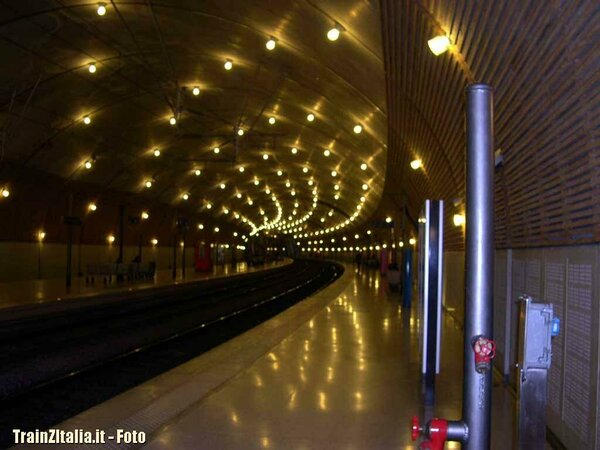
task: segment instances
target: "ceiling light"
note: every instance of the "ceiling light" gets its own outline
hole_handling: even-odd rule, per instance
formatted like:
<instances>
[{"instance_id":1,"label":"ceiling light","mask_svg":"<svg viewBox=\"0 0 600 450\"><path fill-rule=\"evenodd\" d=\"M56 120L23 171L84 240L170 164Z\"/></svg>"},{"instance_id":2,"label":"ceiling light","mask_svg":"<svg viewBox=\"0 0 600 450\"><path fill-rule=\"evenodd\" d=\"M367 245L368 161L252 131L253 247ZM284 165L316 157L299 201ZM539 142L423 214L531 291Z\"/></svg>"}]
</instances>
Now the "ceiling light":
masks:
<instances>
[{"instance_id":1,"label":"ceiling light","mask_svg":"<svg viewBox=\"0 0 600 450\"><path fill-rule=\"evenodd\" d=\"M145 211L144 210L141 214L142 221L143 220L147 220L149 217L149 213Z\"/></svg>"},{"instance_id":2,"label":"ceiling light","mask_svg":"<svg viewBox=\"0 0 600 450\"><path fill-rule=\"evenodd\" d=\"M266 195L270 195L271 191L268 187L267 187L265 191Z\"/></svg>"},{"instance_id":3,"label":"ceiling light","mask_svg":"<svg viewBox=\"0 0 600 450\"><path fill-rule=\"evenodd\" d=\"M206 209L212 209L212 205L209 201L206 205Z\"/></svg>"},{"instance_id":4,"label":"ceiling light","mask_svg":"<svg viewBox=\"0 0 600 450\"><path fill-rule=\"evenodd\" d=\"M104 3L98 3L97 10L97 14L100 16L104 16L106 13L106 8Z\"/></svg>"},{"instance_id":5,"label":"ceiling light","mask_svg":"<svg viewBox=\"0 0 600 450\"><path fill-rule=\"evenodd\" d=\"M158 240L155 238L154 237L151 241L151 243L154 247L155 246L158 244Z\"/></svg>"},{"instance_id":6,"label":"ceiling light","mask_svg":"<svg viewBox=\"0 0 600 450\"><path fill-rule=\"evenodd\" d=\"M385 221L386 223L390 223L392 222L392 218L388 216L389 217L386 217Z\"/></svg>"},{"instance_id":7,"label":"ceiling light","mask_svg":"<svg viewBox=\"0 0 600 450\"><path fill-rule=\"evenodd\" d=\"M333 211L331 209L328 214L330 217L333 215Z\"/></svg>"},{"instance_id":8,"label":"ceiling light","mask_svg":"<svg viewBox=\"0 0 600 450\"><path fill-rule=\"evenodd\" d=\"M96 211L97 209L97 205L94 203L92 202L88 204L88 210L91 211Z\"/></svg>"},{"instance_id":9,"label":"ceiling light","mask_svg":"<svg viewBox=\"0 0 600 450\"><path fill-rule=\"evenodd\" d=\"M233 65L233 63L231 59L226 59L226 62L224 64L224 68L229 71L230 70L232 69Z\"/></svg>"},{"instance_id":10,"label":"ceiling light","mask_svg":"<svg viewBox=\"0 0 600 450\"><path fill-rule=\"evenodd\" d=\"M368 190L368 183L367 185L366 183L362 185L362 190L366 190L364 191Z\"/></svg>"},{"instance_id":11,"label":"ceiling light","mask_svg":"<svg viewBox=\"0 0 600 450\"><path fill-rule=\"evenodd\" d=\"M227 207L223 207L223 212L225 215L229 214L229 209Z\"/></svg>"},{"instance_id":12,"label":"ceiling light","mask_svg":"<svg viewBox=\"0 0 600 450\"><path fill-rule=\"evenodd\" d=\"M361 196L360 199L361 202L365 202L366 200L367 199L363 196Z\"/></svg>"},{"instance_id":13,"label":"ceiling light","mask_svg":"<svg viewBox=\"0 0 600 450\"><path fill-rule=\"evenodd\" d=\"M290 193L291 193L292 196L295 196L296 194L295 190L293 188Z\"/></svg>"},{"instance_id":14,"label":"ceiling light","mask_svg":"<svg viewBox=\"0 0 600 450\"><path fill-rule=\"evenodd\" d=\"M188 200L189 199L189 195L188 193L184 193L182 196L183 201L184 200Z\"/></svg>"},{"instance_id":15,"label":"ceiling light","mask_svg":"<svg viewBox=\"0 0 600 450\"><path fill-rule=\"evenodd\" d=\"M247 200L247 204L251 206L253 205L253 201L249 198Z\"/></svg>"},{"instance_id":16,"label":"ceiling light","mask_svg":"<svg viewBox=\"0 0 600 450\"><path fill-rule=\"evenodd\" d=\"M216 154L214 155L218 155L220 153L221 149L219 147L215 147L214 149L213 147L213 152Z\"/></svg>"},{"instance_id":17,"label":"ceiling light","mask_svg":"<svg viewBox=\"0 0 600 450\"><path fill-rule=\"evenodd\" d=\"M203 230L204 229L204 225L201 223L200 222L197 226L199 230Z\"/></svg>"},{"instance_id":18,"label":"ceiling light","mask_svg":"<svg viewBox=\"0 0 600 450\"><path fill-rule=\"evenodd\" d=\"M5 198L9 197L10 193L10 192L7 188L3 188L1 193L4 198Z\"/></svg>"},{"instance_id":19,"label":"ceiling light","mask_svg":"<svg viewBox=\"0 0 600 450\"><path fill-rule=\"evenodd\" d=\"M285 185L288 189L291 185L291 183L288 179L285 184Z\"/></svg>"},{"instance_id":20,"label":"ceiling light","mask_svg":"<svg viewBox=\"0 0 600 450\"><path fill-rule=\"evenodd\" d=\"M255 178L254 181L254 185L258 186L260 182L259 182L258 178Z\"/></svg>"},{"instance_id":21,"label":"ceiling light","mask_svg":"<svg viewBox=\"0 0 600 450\"><path fill-rule=\"evenodd\" d=\"M237 131L238 136L243 136L245 132L244 129L240 128Z\"/></svg>"},{"instance_id":22,"label":"ceiling light","mask_svg":"<svg viewBox=\"0 0 600 450\"><path fill-rule=\"evenodd\" d=\"M354 126L353 130L355 134L360 134L362 131L362 126L359 124L358 124Z\"/></svg>"},{"instance_id":23,"label":"ceiling light","mask_svg":"<svg viewBox=\"0 0 600 450\"><path fill-rule=\"evenodd\" d=\"M282 176L283 172L280 170L277 171L277 176Z\"/></svg>"},{"instance_id":24,"label":"ceiling light","mask_svg":"<svg viewBox=\"0 0 600 450\"><path fill-rule=\"evenodd\" d=\"M404 247L404 243L403 241L399 241L398 245L400 248Z\"/></svg>"},{"instance_id":25,"label":"ceiling light","mask_svg":"<svg viewBox=\"0 0 600 450\"><path fill-rule=\"evenodd\" d=\"M214 230L215 233L218 233L220 231L219 227L215 227Z\"/></svg>"},{"instance_id":26,"label":"ceiling light","mask_svg":"<svg viewBox=\"0 0 600 450\"><path fill-rule=\"evenodd\" d=\"M336 177L337 175L337 171L333 170L331 173L332 178L333 177Z\"/></svg>"},{"instance_id":27,"label":"ceiling light","mask_svg":"<svg viewBox=\"0 0 600 450\"><path fill-rule=\"evenodd\" d=\"M411 245L415 245L416 243L416 239L414 238L410 238L409 240L409 244Z\"/></svg>"},{"instance_id":28,"label":"ceiling light","mask_svg":"<svg viewBox=\"0 0 600 450\"><path fill-rule=\"evenodd\" d=\"M306 118L307 118L307 121L312 122L315 120L315 115L313 113L309 113Z\"/></svg>"},{"instance_id":29,"label":"ceiling light","mask_svg":"<svg viewBox=\"0 0 600 450\"><path fill-rule=\"evenodd\" d=\"M340 25L336 23L334 27L328 30L327 35L328 40L332 41L336 41L339 38L341 30L341 26Z\"/></svg>"},{"instance_id":30,"label":"ceiling light","mask_svg":"<svg viewBox=\"0 0 600 450\"><path fill-rule=\"evenodd\" d=\"M108 235L107 238L108 243L110 244L114 243L115 239L115 236L111 234L112 235Z\"/></svg>"},{"instance_id":31,"label":"ceiling light","mask_svg":"<svg viewBox=\"0 0 600 450\"><path fill-rule=\"evenodd\" d=\"M242 195L239 191L238 193L237 191L236 196L238 199L242 198Z\"/></svg>"},{"instance_id":32,"label":"ceiling light","mask_svg":"<svg viewBox=\"0 0 600 450\"><path fill-rule=\"evenodd\" d=\"M329 149L325 149L323 153L325 157L329 157L331 153Z\"/></svg>"},{"instance_id":33,"label":"ceiling light","mask_svg":"<svg viewBox=\"0 0 600 450\"><path fill-rule=\"evenodd\" d=\"M91 118L88 116L84 116L83 119L84 124L89 125L91 122Z\"/></svg>"},{"instance_id":34,"label":"ceiling light","mask_svg":"<svg viewBox=\"0 0 600 450\"><path fill-rule=\"evenodd\" d=\"M222 190L226 188L226 184L225 183L221 183L219 186Z\"/></svg>"},{"instance_id":35,"label":"ceiling light","mask_svg":"<svg viewBox=\"0 0 600 450\"><path fill-rule=\"evenodd\" d=\"M454 214L453 218L453 222L456 227L457 225L457 227L465 224L465 215L463 214Z\"/></svg>"},{"instance_id":36,"label":"ceiling light","mask_svg":"<svg viewBox=\"0 0 600 450\"><path fill-rule=\"evenodd\" d=\"M146 188L148 188L152 187L152 182L151 180L147 180L145 183Z\"/></svg>"},{"instance_id":37,"label":"ceiling light","mask_svg":"<svg viewBox=\"0 0 600 450\"><path fill-rule=\"evenodd\" d=\"M85 162L84 167L89 170L90 168L91 170L92 165L92 161L89 160Z\"/></svg>"},{"instance_id":38,"label":"ceiling light","mask_svg":"<svg viewBox=\"0 0 600 450\"><path fill-rule=\"evenodd\" d=\"M410 162L410 167L414 170L416 170L422 167L422 162L420 159L416 159Z\"/></svg>"},{"instance_id":39,"label":"ceiling light","mask_svg":"<svg viewBox=\"0 0 600 450\"><path fill-rule=\"evenodd\" d=\"M295 155L295 153L296 155L298 151L297 148L293 147L291 150L291 153Z\"/></svg>"},{"instance_id":40,"label":"ceiling light","mask_svg":"<svg viewBox=\"0 0 600 450\"><path fill-rule=\"evenodd\" d=\"M176 120L175 116L171 116L169 119L169 123L172 125L175 125L177 122L177 118Z\"/></svg>"},{"instance_id":41,"label":"ceiling light","mask_svg":"<svg viewBox=\"0 0 600 450\"><path fill-rule=\"evenodd\" d=\"M239 170L240 173L243 173L245 170L246 169L242 166L240 166L238 170Z\"/></svg>"},{"instance_id":42,"label":"ceiling light","mask_svg":"<svg viewBox=\"0 0 600 450\"><path fill-rule=\"evenodd\" d=\"M308 185L311 186L315 183L314 182L311 178L309 181L308 179Z\"/></svg>"},{"instance_id":43,"label":"ceiling light","mask_svg":"<svg viewBox=\"0 0 600 450\"><path fill-rule=\"evenodd\" d=\"M271 51L275 49L276 45L276 40L272 37L270 37L268 41L267 41L265 45L268 50Z\"/></svg>"},{"instance_id":44,"label":"ceiling light","mask_svg":"<svg viewBox=\"0 0 600 450\"><path fill-rule=\"evenodd\" d=\"M194 96L198 96L200 93L200 88L196 86L192 89L192 93Z\"/></svg>"},{"instance_id":45,"label":"ceiling light","mask_svg":"<svg viewBox=\"0 0 600 450\"><path fill-rule=\"evenodd\" d=\"M302 173L307 173L309 169L307 168L309 167L304 166L302 170L304 172Z\"/></svg>"},{"instance_id":46,"label":"ceiling light","mask_svg":"<svg viewBox=\"0 0 600 450\"><path fill-rule=\"evenodd\" d=\"M269 116L268 123L272 125L276 123L276 118L272 116L270 118Z\"/></svg>"},{"instance_id":47,"label":"ceiling light","mask_svg":"<svg viewBox=\"0 0 600 450\"><path fill-rule=\"evenodd\" d=\"M40 242L45 238L46 234L43 230L41 230L37 233L37 237Z\"/></svg>"},{"instance_id":48,"label":"ceiling light","mask_svg":"<svg viewBox=\"0 0 600 450\"><path fill-rule=\"evenodd\" d=\"M451 44L450 39L446 36L440 35L428 40L428 45L432 53L437 56L447 51Z\"/></svg>"},{"instance_id":49,"label":"ceiling light","mask_svg":"<svg viewBox=\"0 0 600 450\"><path fill-rule=\"evenodd\" d=\"M267 160L269 159L269 155L266 153L264 153L263 156L263 160Z\"/></svg>"},{"instance_id":50,"label":"ceiling light","mask_svg":"<svg viewBox=\"0 0 600 450\"><path fill-rule=\"evenodd\" d=\"M196 169L194 172L196 176L200 176L202 172L201 171L200 169Z\"/></svg>"},{"instance_id":51,"label":"ceiling light","mask_svg":"<svg viewBox=\"0 0 600 450\"><path fill-rule=\"evenodd\" d=\"M367 235L371 235L372 234L371 230L367 230L366 234L367 232Z\"/></svg>"},{"instance_id":52,"label":"ceiling light","mask_svg":"<svg viewBox=\"0 0 600 450\"><path fill-rule=\"evenodd\" d=\"M340 198L340 195L336 193L334 196L334 199L337 200Z\"/></svg>"},{"instance_id":53,"label":"ceiling light","mask_svg":"<svg viewBox=\"0 0 600 450\"><path fill-rule=\"evenodd\" d=\"M354 237L355 239L359 239L359 235L357 234L355 234Z\"/></svg>"},{"instance_id":54,"label":"ceiling light","mask_svg":"<svg viewBox=\"0 0 600 450\"><path fill-rule=\"evenodd\" d=\"M88 69L89 73L94 74L96 72L97 68L95 64L94 63L90 63L88 67Z\"/></svg>"},{"instance_id":55,"label":"ceiling light","mask_svg":"<svg viewBox=\"0 0 600 450\"><path fill-rule=\"evenodd\" d=\"M335 190L339 190L340 189L340 185L339 184L335 184L334 187Z\"/></svg>"}]
</instances>

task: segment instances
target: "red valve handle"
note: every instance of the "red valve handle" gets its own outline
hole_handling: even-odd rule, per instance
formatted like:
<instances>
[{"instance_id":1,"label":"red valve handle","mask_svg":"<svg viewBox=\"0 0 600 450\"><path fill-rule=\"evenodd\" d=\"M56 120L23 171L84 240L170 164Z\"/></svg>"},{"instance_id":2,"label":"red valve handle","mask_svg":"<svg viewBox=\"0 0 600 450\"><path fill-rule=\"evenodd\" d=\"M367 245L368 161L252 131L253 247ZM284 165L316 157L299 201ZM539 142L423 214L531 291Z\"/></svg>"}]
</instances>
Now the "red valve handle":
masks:
<instances>
[{"instance_id":1,"label":"red valve handle","mask_svg":"<svg viewBox=\"0 0 600 450\"><path fill-rule=\"evenodd\" d=\"M416 441L420 435L421 429L418 417L417 416L413 416L412 421L411 433L411 437L412 441Z\"/></svg>"}]
</instances>

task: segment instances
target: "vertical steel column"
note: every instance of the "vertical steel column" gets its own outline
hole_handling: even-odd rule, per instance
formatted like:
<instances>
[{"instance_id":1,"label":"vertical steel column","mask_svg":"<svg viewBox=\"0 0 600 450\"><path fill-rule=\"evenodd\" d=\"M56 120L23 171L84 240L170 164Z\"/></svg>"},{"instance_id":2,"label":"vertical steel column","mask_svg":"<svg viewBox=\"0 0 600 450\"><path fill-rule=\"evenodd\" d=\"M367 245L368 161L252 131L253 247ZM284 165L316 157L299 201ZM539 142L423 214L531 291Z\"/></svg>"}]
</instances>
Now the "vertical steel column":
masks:
<instances>
[{"instance_id":1,"label":"vertical steel column","mask_svg":"<svg viewBox=\"0 0 600 450\"><path fill-rule=\"evenodd\" d=\"M493 139L493 115L492 111L493 93L492 87L484 84L473 84L466 88L467 115L466 119L467 143L467 196L466 241L465 320L463 407L463 418L468 428L468 439L462 448L466 450L483 450L490 449L492 369L480 373L476 372L473 347L473 339L480 334L491 339L493 332L493 254L494 250L493 223L493 181L494 172Z\"/></svg>"}]
</instances>

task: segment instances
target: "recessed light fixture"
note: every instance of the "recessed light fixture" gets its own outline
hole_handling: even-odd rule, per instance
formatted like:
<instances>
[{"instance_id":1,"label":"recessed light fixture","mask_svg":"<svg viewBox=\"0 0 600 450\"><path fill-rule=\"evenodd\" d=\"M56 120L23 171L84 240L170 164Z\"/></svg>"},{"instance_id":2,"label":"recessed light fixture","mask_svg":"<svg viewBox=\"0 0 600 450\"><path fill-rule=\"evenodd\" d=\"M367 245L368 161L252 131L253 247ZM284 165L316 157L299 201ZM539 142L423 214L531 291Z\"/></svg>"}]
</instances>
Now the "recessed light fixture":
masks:
<instances>
[{"instance_id":1,"label":"recessed light fixture","mask_svg":"<svg viewBox=\"0 0 600 450\"><path fill-rule=\"evenodd\" d=\"M277 176L282 176L283 173L282 170L277 170Z\"/></svg>"},{"instance_id":2,"label":"recessed light fixture","mask_svg":"<svg viewBox=\"0 0 600 450\"><path fill-rule=\"evenodd\" d=\"M233 65L233 63L231 59L226 59L226 62L224 64L224 69L228 71L232 69Z\"/></svg>"},{"instance_id":3,"label":"recessed light fixture","mask_svg":"<svg viewBox=\"0 0 600 450\"><path fill-rule=\"evenodd\" d=\"M464 225L465 223L465 215L463 214L454 214L453 219L453 221L454 225L458 227Z\"/></svg>"},{"instance_id":4,"label":"recessed light fixture","mask_svg":"<svg viewBox=\"0 0 600 450\"><path fill-rule=\"evenodd\" d=\"M295 155L295 153L296 155L298 151L296 147L294 147L291 149L291 153Z\"/></svg>"},{"instance_id":5,"label":"recessed light fixture","mask_svg":"<svg viewBox=\"0 0 600 450\"><path fill-rule=\"evenodd\" d=\"M236 198L240 199L241 197L242 199L242 194L239 192L236 193Z\"/></svg>"},{"instance_id":6,"label":"recessed light fixture","mask_svg":"<svg viewBox=\"0 0 600 450\"><path fill-rule=\"evenodd\" d=\"M84 167L89 170L90 169L92 168L92 162L93 161L89 160L85 162Z\"/></svg>"},{"instance_id":7,"label":"recessed light fixture","mask_svg":"<svg viewBox=\"0 0 600 450\"><path fill-rule=\"evenodd\" d=\"M10 196L10 192L7 188L3 188L1 193L2 195L2 197L6 198Z\"/></svg>"},{"instance_id":8,"label":"recessed light fixture","mask_svg":"<svg viewBox=\"0 0 600 450\"><path fill-rule=\"evenodd\" d=\"M189 198L189 194L187 193L185 193L182 195L182 199L187 201Z\"/></svg>"},{"instance_id":9,"label":"recessed light fixture","mask_svg":"<svg viewBox=\"0 0 600 450\"><path fill-rule=\"evenodd\" d=\"M83 117L83 120L84 124L89 125L91 122L91 118L87 115Z\"/></svg>"},{"instance_id":10,"label":"recessed light fixture","mask_svg":"<svg viewBox=\"0 0 600 450\"><path fill-rule=\"evenodd\" d=\"M332 41L336 41L339 37L342 30L342 28L337 22L332 28L328 30L327 35L328 40Z\"/></svg>"},{"instance_id":11,"label":"recessed light fixture","mask_svg":"<svg viewBox=\"0 0 600 450\"><path fill-rule=\"evenodd\" d=\"M42 230L41 230L37 232L37 237L40 242L43 241L46 235L46 233Z\"/></svg>"},{"instance_id":12,"label":"recessed light fixture","mask_svg":"<svg viewBox=\"0 0 600 450\"><path fill-rule=\"evenodd\" d=\"M151 243L154 247L155 246L158 244L158 240L156 238L152 238L154 239L151 239Z\"/></svg>"},{"instance_id":13,"label":"recessed light fixture","mask_svg":"<svg viewBox=\"0 0 600 450\"><path fill-rule=\"evenodd\" d=\"M409 240L409 244L414 246L416 243L416 239L414 238L410 238Z\"/></svg>"},{"instance_id":14,"label":"recessed light fixture","mask_svg":"<svg viewBox=\"0 0 600 450\"><path fill-rule=\"evenodd\" d=\"M149 213L145 211L144 210L141 214L141 216L142 220L146 220L149 219Z\"/></svg>"},{"instance_id":15,"label":"recessed light fixture","mask_svg":"<svg viewBox=\"0 0 600 450\"><path fill-rule=\"evenodd\" d=\"M387 217L386 217L385 221L386 223L390 223L392 222L392 218L389 216Z\"/></svg>"},{"instance_id":16,"label":"recessed light fixture","mask_svg":"<svg viewBox=\"0 0 600 450\"><path fill-rule=\"evenodd\" d=\"M337 172L338 171L335 170L331 171L331 175L332 177L336 177L337 176Z\"/></svg>"},{"instance_id":17,"label":"recessed light fixture","mask_svg":"<svg viewBox=\"0 0 600 450\"><path fill-rule=\"evenodd\" d=\"M91 211L95 211L97 210L97 206L94 202L90 202L88 205L88 210Z\"/></svg>"},{"instance_id":18,"label":"recessed light fixture","mask_svg":"<svg viewBox=\"0 0 600 450\"><path fill-rule=\"evenodd\" d=\"M275 49L277 42L275 38L271 37L268 40L265 45L268 50L271 51Z\"/></svg>"},{"instance_id":19,"label":"recessed light fixture","mask_svg":"<svg viewBox=\"0 0 600 450\"><path fill-rule=\"evenodd\" d=\"M309 113L306 118L307 118L307 121L312 122L315 120L315 115L313 113Z\"/></svg>"},{"instance_id":20,"label":"recessed light fixture","mask_svg":"<svg viewBox=\"0 0 600 450\"><path fill-rule=\"evenodd\" d=\"M226 188L226 184L224 183L220 183L219 188L220 186L220 189L224 190Z\"/></svg>"},{"instance_id":21,"label":"recessed light fixture","mask_svg":"<svg viewBox=\"0 0 600 450\"><path fill-rule=\"evenodd\" d=\"M270 118L269 116L268 122L270 125L274 125L276 122L276 118L272 116Z\"/></svg>"},{"instance_id":22,"label":"recessed light fixture","mask_svg":"<svg viewBox=\"0 0 600 450\"><path fill-rule=\"evenodd\" d=\"M206 209L212 209L212 204L209 202L207 202L206 205Z\"/></svg>"},{"instance_id":23,"label":"recessed light fixture","mask_svg":"<svg viewBox=\"0 0 600 450\"><path fill-rule=\"evenodd\" d=\"M302 173L307 173L309 171L308 167L304 166L302 170L304 172Z\"/></svg>"},{"instance_id":24,"label":"recessed light fixture","mask_svg":"<svg viewBox=\"0 0 600 450\"><path fill-rule=\"evenodd\" d=\"M245 132L243 128L238 128L237 133L239 137L240 135L240 137L244 135Z\"/></svg>"},{"instance_id":25,"label":"recessed light fixture","mask_svg":"<svg viewBox=\"0 0 600 450\"><path fill-rule=\"evenodd\" d=\"M200 88L197 86L196 86L192 89L192 93L194 96L198 96L200 93Z\"/></svg>"},{"instance_id":26,"label":"recessed light fixture","mask_svg":"<svg viewBox=\"0 0 600 450\"><path fill-rule=\"evenodd\" d=\"M328 149L325 149L323 153L325 157L329 157L331 153L332 152Z\"/></svg>"},{"instance_id":27,"label":"recessed light fixture","mask_svg":"<svg viewBox=\"0 0 600 450\"><path fill-rule=\"evenodd\" d=\"M447 51L451 44L450 40L447 36L441 35L428 40L428 45L432 53L437 56Z\"/></svg>"},{"instance_id":28,"label":"recessed light fixture","mask_svg":"<svg viewBox=\"0 0 600 450\"><path fill-rule=\"evenodd\" d=\"M115 236L111 234L112 235L108 235L107 238L108 243L110 244L114 243L115 239Z\"/></svg>"},{"instance_id":29,"label":"recessed light fixture","mask_svg":"<svg viewBox=\"0 0 600 450\"><path fill-rule=\"evenodd\" d=\"M420 159L416 159L410 162L410 167L414 170L416 170L422 167L422 162Z\"/></svg>"},{"instance_id":30,"label":"recessed light fixture","mask_svg":"<svg viewBox=\"0 0 600 450\"><path fill-rule=\"evenodd\" d=\"M360 124L356 124L353 129L354 133L356 134L360 134L362 131L362 126Z\"/></svg>"},{"instance_id":31,"label":"recessed light fixture","mask_svg":"<svg viewBox=\"0 0 600 450\"><path fill-rule=\"evenodd\" d=\"M197 226L199 230L203 230L204 229L204 225L201 223L200 222Z\"/></svg>"},{"instance_id":32,"label":"recessed light fixture","mask_svg":"<svg viewBox=\"0 0 600 450\"><path fill-rule=\"evenodd\" d=\"M170 125L174 126L175 124L176 126L177 120L175 116L171 116L169 119L169 121Z\"/></svg>"},{"instance_id":33,"label":"recessed light fixture","mask_svg":"<svg viewBox=\"0 0 600 450\"><path fill-rule=\"evenodd\" d=\"M97 5L97 9L96 11L99 16L104 16L106 13L106 7L104 3L98 3Z\"/></svg>"},{"instance_id":34,"label":"recessed light fixture","mask_svg":"<svg viewBox=\"0 0 600 450\"><path fill-rule=\"evenodd\" d=\"M263 156L263 160L267 160L269 159L269 155L266 153L264 153Z\"/></svg>"},{"instance_id":35,"label":"recessed light fixture","mask_svg":"<svg viewBox=\"0 0 600 450\"><path fill-rule=\"evenodd\" d=\"M339 184L335 184L334 187L335 190L339 190L340 189L340 185Z\"/></svg>"},{"instance_id":36,"label":"recessed light fixture","mask_svg":"<svg viewBox=\"0 0 600 450\"><path fill-rule=\"evenodd\" d=\"M368 184L364 183L362 186L362 190L366 191L367 189L368 191L369 186L368 188Z\"/></svg>"},{"instance_id":37,"label":"recessed light fixture","mask_svg":"<svg viewBox=\"0 0 600 450\"><path fill-rule=\"evenodd\" d=\"M360 169L364 171L366 170L368 166L367 165L366 163L362 163L360 166Z\"/></svg>"},{"instance_id":38,"label":"recessed light fixture","mask_svg":"<svg viewBox=\"0 0 600 450\"><path fill-rule=\"evenodd\" d=\"M213 150L213 151L215 154L219 154L220 153L220 149L219 147L215 147Z\"/></svg>"},{"instance_id":39,"label":"recessed light fixture","mask_svg":"<svg viewBox=\"0 0 600 450\"><path fill-rule=\"evenodd\" d=\"M220 229L219 227L214 227L214 232L217 233L221 230Z\"/></svg>"},{"instance_id":40,"label":"recessed light fixture","mask_svg":"<svg viewBox=\"0 0 600 450\"><path fill-rule=\"evenodd\" d=\"M258 179L259 178L254 178L254 185L258 186L260 183Z\"/></svg>"},{"instance_id":41,"label":"recessed light fixture","mask_svg":"<svg viewBox=\"0 0 600 450\"><path fill-rule=\"evenodd\" d=\"M240 166L238 170L239 170L240 173L243 173L245 170L246 169L242 166Z\"/></svg>"},{"instance_id":42,"label":"recessed light fixture","mask_svg":"<svg viewBox=\"0 0 600 450\"><path fill-rule=\"evenodd\" d=\"M152 182L151 180L147 180L145 183L146 188L148 188L152 187Z\"/></svg>"},{"instance_id":43,"label":"recessed light fixture","mask_svg":"<svg viewBox=\"0 0 600 450\"><path fill-rule=\"evenodd\" d=\"M97 67L96 67L95 63L90 63L88 67L88 69L89 73L93 74L97 71Z\"/></svg>"},{"instance_id":44,"label":"recessed light fixture","mask_svg":"<svg viewBox=\"0 0 600 450\"><path fill-rule=\"evenodd\" d=\"M200 176L202 172L201 171L200 169L196 169L194 172L196 176Z\"/></svg>"},{"instance_id":45,"label":"recessed light fixture","mask_svg":"<svg viewBox=\"0 0 600 450\"><path fill-rule=\"evenodd\" d=\"M159 157L161 155L161 151L157 148L155 150L154 148L153 154L155 157Z\"/></svg>"}]
</instances>

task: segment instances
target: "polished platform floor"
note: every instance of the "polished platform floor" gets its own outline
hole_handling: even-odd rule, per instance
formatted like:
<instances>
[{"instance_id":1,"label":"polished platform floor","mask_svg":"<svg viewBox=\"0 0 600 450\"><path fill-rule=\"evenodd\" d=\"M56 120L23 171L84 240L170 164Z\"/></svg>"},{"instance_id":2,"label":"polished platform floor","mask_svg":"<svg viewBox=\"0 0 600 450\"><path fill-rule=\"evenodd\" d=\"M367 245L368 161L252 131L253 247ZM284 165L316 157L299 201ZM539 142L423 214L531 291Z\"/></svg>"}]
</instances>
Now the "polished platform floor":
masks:
<instances>
[{"instance_id":1,"label":"polished platform floor","mask_svg":"<svg viewBox=\"0 0 600 450\"><path fill-rule=\"evenodd\" d=\"M152 279L126 281L115 281L106 284L97 279L94 283L87 283L85 277L73 277L71 286L67 287L64 279L52 279L30 280L0 283L0 309L24 306L61 301L69 301L85 299L103 294L112 294L156 287L197 281L259 271L291 263L291 260L287 259L282 261L269 263L259 266L249 266L244 262L237 263L234 267L230 264L222 265L215 265L211 272L196 272L191 268L187 268L184 278L180 269L176 271L175 278L171 270L159 270Z\"/></svg>"},{"instance_id":2,"label":"polished platform floor","mask_svg":"<svg viewBox=\"0 0 600 450\"><path fill-rule=\"evenodd\" d=\"M143 430L148 438L143 449L418 449L410 439L409 423L414 414L425 415L421 405L418 353L418 324L415 309L403 310L399 305L399 295L389 293L384 279L374 270L357 275L350 268L337 282L266 322L193 360L85 412L60 425L62 429ZM451 318L444 318L442 370L438 378L435 416L454 419L460 418L462 379L462 332ZM493 449L511 449L511 420L512 396L499 384L494 389ZM458 443L447 443L446 449L461 448ZM109 445L96 448L129 448Z\"/></svg>"}]
</instances>

